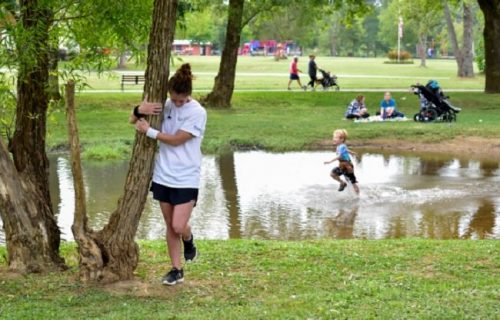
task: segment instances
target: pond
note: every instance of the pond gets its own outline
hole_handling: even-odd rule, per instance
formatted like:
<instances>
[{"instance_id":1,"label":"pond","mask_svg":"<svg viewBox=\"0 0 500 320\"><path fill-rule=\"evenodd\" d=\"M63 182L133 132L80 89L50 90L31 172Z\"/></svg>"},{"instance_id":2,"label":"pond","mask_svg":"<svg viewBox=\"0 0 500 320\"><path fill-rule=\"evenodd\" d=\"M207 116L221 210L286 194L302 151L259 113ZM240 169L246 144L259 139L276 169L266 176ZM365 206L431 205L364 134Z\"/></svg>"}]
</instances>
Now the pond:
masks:
<instances>
[{"instance_id":1,"label":"pond","mask_svg":"<svg viewBox=\"0 0 500 320\"><path fill-rule=\"evenodd\" d=\"M500 169L498 161L476 160L439 155L407 154L387 154L362 151L355 161L356 174L360 183L361 195L357 197L350 186L343 192L337 192L338 184L328 176L332 166L322 164L333 157L333 152L304 152L270 153L259 150L204 157L199 201L192 218L193 231L197 238L210 239L244 238L249 239L379 239L408 237L442 239L475 239L496 238L500 237ZM88 161L83 164L89 220L92 227L99 228L106 223L121 194L128 165L126 161L101 163ZM73 218L74 200L70 163L66 155L52 155L50 174L51 193L64 240L72 240L71 227ZM137 235L141 239L158 239L164 237L165 229L158 204L149 195ZM4 242L4 236L0 230L0 242Z\"/></svg>"}]
</instances>

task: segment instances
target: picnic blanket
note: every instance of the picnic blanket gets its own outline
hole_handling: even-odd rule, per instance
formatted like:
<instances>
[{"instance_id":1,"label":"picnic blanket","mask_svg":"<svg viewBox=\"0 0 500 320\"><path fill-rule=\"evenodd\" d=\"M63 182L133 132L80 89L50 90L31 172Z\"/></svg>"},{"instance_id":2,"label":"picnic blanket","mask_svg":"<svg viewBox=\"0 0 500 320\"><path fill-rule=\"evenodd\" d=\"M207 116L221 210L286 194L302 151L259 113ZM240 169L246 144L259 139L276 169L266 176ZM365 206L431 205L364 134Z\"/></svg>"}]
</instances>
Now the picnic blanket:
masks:
<instances>
[{"instance_id":1,"label":"picnic blanket","mask_svg":"<svg viewBox=\"0 0 500 320\"><path fill-rule=\"evenodd\" d=\"M401 117L384 119L380 116L374 115L376 116L371 116L367 118L355 119L354 122L357 123L362 123L381 122L394 122L407 121L411 120L406 117Z\"/></svg>"}]
</instances>

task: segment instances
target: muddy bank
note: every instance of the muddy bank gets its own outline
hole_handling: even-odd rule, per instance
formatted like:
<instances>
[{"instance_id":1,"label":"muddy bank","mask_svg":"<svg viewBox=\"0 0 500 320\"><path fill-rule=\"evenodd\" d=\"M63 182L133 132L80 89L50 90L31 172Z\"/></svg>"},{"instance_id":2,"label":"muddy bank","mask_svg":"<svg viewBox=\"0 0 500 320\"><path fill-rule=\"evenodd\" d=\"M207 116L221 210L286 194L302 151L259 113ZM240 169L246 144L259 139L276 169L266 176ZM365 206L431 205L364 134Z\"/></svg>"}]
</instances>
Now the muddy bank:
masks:
<instances>
[{"instance_id":1,"label":"muddy bank","mask_svg":"<svg viewBox=\"0 0 500 320\"><path fill-rule=\"evenodd\" d=\"M500 138L463 137L437 142L404 141L395 139L352 140L347 141L349 146L354 149L374 150L381 151L379 150L406 152L423 152L461 156L467 155L468 157L479 158L500 159ZM313 148L328 149L332 149L332 142L330 139L320 141L313 145Z\"/></svg>"}]
</instances>

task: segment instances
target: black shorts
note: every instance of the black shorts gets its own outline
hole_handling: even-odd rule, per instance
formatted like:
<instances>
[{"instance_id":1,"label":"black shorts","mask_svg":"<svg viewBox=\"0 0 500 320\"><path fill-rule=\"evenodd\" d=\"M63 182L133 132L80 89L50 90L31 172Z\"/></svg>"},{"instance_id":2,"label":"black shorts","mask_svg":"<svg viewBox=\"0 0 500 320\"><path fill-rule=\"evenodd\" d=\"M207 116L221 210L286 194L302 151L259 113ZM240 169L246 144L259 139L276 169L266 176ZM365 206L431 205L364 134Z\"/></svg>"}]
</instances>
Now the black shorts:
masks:
<instances>
[{"instance_id":1,"label":"black shorts","mask_svg":"<svg viewBox=\"0 0 500 320\"><path fill-rule=\"evenodd\" d=\"M344 175L352 184L356 184L357 180L354 174L352 163L348 162L343 162L342 160L339 167L335 167L332 171L332 174L334 174L338 176Z\"/></svg>"},{"instance_id":2,"label":"black shorts","mask_svg":"<svg viewBox=\"0 0 500 320\"><path fill-rule=\"evenodd\" d=\"M293 80L299 80L299 75L297 74L290 74L290 79Z\"/></svg>"},{"instance_id":3,"label":"black shorts","mask_svg":"<svg viewBox=\"0 0 500 320\"><path fill-rule=\"evenodd\" d=\"M194 188L173 188L165 186L152 182L150 189L153 193L153 198L161 202L165 202L170 204L174 206L194 201L194 205L195 207L197 202L198 196L198 189Z\"/></svg>"}]
</instances>

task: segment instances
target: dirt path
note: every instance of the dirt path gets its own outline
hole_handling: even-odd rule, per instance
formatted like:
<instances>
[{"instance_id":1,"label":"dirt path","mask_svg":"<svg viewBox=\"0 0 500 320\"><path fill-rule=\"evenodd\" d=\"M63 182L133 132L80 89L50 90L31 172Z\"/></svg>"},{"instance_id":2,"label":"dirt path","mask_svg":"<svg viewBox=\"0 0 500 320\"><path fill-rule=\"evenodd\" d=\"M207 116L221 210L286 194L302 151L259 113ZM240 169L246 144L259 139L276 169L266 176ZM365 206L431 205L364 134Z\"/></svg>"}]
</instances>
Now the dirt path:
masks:
<instances>
[{"instance_id":1,"label":"dirt path","mask_svg":"<svg viewBox=\"0 0 500 320\"><path fill-rule=\"evenodd\" d=\"M355 140L348 141L348 145L354 149L359 148L367 150L377 150L411 152L424 152L440 154L447 154L459 156L466 155L471 158L483 158L496 159L500 161L500 138L463 137L445 141L428 143L429 142L402 141L394 139ZM323 149L330 149L332 145L331 140L321 140L315 147Z\"/></svg>"}]
</instances>

